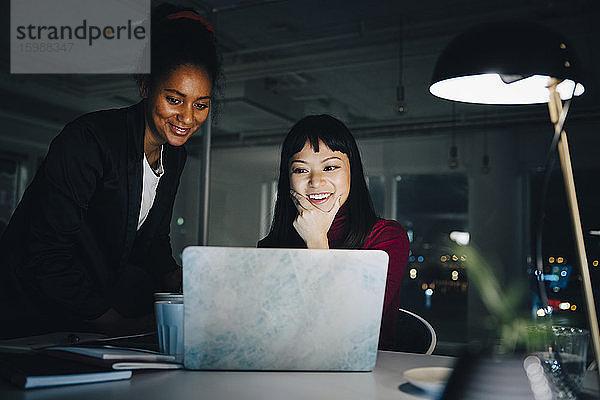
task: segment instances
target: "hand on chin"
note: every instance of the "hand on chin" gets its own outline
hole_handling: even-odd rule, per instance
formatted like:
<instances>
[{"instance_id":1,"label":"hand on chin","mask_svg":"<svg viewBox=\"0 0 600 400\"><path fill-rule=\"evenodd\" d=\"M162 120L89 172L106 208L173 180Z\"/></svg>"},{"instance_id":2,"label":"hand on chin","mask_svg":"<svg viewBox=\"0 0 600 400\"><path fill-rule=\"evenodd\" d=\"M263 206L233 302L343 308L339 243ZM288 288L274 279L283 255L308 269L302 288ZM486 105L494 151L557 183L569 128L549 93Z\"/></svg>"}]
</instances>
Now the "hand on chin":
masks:
<instances>
[{"instance_id":1,"label":"hand on chin","mask_svg":"<svg viewBox=\"0 0 600 400\"><path fill-rule=\"evenodd\" d=\"M292 198L297 209L298 214L293 223L294 228L305 242L308 248L329 248L327 234L336 215L341 205L341 195L334 198L332 194L328 200L322 203L313 204L308 198L294 191L291 191ZM328 208L330 202L334 203Z\"/></svg>"}]
</instances>

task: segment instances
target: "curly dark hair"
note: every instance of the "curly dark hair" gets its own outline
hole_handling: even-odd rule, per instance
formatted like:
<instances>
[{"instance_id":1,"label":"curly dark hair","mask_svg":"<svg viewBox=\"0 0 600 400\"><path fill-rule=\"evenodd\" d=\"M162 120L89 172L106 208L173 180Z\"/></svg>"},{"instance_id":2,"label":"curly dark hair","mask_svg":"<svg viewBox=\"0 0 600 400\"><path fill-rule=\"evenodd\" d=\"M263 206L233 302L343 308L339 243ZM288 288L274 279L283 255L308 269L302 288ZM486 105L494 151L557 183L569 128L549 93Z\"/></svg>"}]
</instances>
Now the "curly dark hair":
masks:
<instances>
[{"instance_id":1,"label":"curly dark hair","mask_svg":"<svg viewBox=\"0 0 600 400\"><path fill-rule=\"evenodd\" d=\"M152 93L171 72L181 65L192 65L202 67L209 75L212 85L212 92L218 94L222 92L223 80L222 63L213 28L209 23L192 9L179 7L166 3L162 3L152 9L151 20L151 38L149 47L151 68L150 74L137 74L133 76L141 91ZM182 12L187 12L191 17L168 18Z\"/></svg>"}]
</instances>

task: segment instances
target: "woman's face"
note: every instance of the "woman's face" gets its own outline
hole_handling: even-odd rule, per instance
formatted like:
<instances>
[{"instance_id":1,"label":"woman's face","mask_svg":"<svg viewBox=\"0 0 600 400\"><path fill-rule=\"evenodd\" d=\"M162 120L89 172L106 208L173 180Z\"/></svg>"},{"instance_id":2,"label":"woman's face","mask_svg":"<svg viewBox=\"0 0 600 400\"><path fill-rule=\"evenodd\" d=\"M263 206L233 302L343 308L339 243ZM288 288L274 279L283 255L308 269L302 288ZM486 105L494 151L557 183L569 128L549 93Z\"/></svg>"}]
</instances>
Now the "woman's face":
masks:
<instances>
[{"instance_id":1,"label":"woman's face","mask_svg":"<svg viewBox=\"0 0 600 400\"><path fill-rule=\"evenodd\" d=\"M146 127L146 135L150 134L152 144L159 145L168 143L174 146L182 146L194 132L198 130L207 117L210 109L211 83L210 77L203 68L191 65L181 65L174 70L148 95L148 104L149 110Z\"/></svg>"},{"instance_id":2,"label":"woman's face","mask_svg":"<svg viewBox=\"0 0 600 400\"><path fill-rule=\"evenodd\" d=\"M301 151L291 156L289 174L291 188L296 192L307 197L310 202L322 210L330 210L340 195L342 206L347 199L350 191L350 185L351 179L349 158L346 154L339 151L333 151L319 140L319 152L315 152L307 140Z\"/></svg>"}]
</instances>

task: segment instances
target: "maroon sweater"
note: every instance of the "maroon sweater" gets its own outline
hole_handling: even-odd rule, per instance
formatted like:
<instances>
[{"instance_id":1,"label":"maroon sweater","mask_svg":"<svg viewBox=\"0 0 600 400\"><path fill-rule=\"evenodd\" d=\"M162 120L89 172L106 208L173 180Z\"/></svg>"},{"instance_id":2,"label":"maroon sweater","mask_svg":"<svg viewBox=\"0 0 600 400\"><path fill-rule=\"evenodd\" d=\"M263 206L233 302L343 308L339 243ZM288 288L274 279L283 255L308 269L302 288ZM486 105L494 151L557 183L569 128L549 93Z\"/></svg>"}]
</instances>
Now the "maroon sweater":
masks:
<instances>
[{"instance_id":1,"label":"maroon sweater","mask_svg":"<svg viewBox=\"0 0 600 400\"><path fill-rule=\"evenodd\" d=\"M409 242L407 234L397 221L391 220L379 219L374 225L362 248L367 249L384 250L389 256L388 270L383 310L382 326L380 336L379 347L383 349L394 349L396 330L397 310L400 305L400 286L405 273L409 254ZM347 207L342 206L338 212L327 234L330 248L343 248L343 241L348 228L347 224L348 214ZM281 244L275 244L271 238L269 236L258 242L258 247L281 247Z\"/></svg>"},{"instance_id":2,"label":"maroon sweater","mask_svg":"<svg viewBox=\"0 0 600 400\"><path fill-rule=\"evenodd\" d=\"M400 286L406 270L409 253L409 242L407 234L397 221L380 219L375 224L363 245L362 249L384 250L389 256L388 270L383 310L382 325L379 343L379 347L383 349L394 349L397 316L400 303ZM346 208L342 207L336 216L328 233L329 244L330 248L340 248L347 230L347 215Z\"/></svg>"}]
</instances>

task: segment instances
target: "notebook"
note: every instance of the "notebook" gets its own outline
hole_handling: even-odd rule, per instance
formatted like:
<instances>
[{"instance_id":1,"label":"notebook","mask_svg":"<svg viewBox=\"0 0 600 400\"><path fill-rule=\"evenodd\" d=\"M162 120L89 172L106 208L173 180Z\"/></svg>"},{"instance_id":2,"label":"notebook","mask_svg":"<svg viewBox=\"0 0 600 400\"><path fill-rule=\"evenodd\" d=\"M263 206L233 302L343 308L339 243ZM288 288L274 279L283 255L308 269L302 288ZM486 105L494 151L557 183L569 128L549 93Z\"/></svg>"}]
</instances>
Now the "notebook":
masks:
<instances>
[{"instance_id":1,"label":"notebook","mask_svg":"<svg viewBox=\"0 0 600 400\"><path fill-rule=\"evenodd\" d=\"M371 371L375 364L387 273L388 254L379 250L342 250L284 249L207 247L187 247L183 253L183 266L185 367L189 369L248 370Z\"/></svg>"},{"instance_id":2,"label":"notebook","mask_svg":"<svg viewBox=\"0 0 600 400\"><path fill-rule=\"evenodd\" d=\"M109 366L94 366L76 361L58 358L38 352L16 353L0 352L0 377L23 389L30 389L34 388L76 384L101 382L130 379L133 374L130 370L117 371Z\"/></svg>"}]
</instances>

